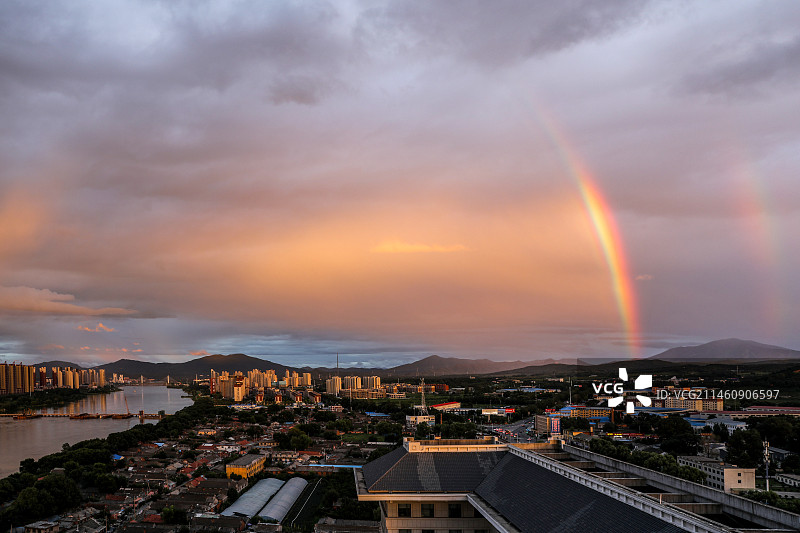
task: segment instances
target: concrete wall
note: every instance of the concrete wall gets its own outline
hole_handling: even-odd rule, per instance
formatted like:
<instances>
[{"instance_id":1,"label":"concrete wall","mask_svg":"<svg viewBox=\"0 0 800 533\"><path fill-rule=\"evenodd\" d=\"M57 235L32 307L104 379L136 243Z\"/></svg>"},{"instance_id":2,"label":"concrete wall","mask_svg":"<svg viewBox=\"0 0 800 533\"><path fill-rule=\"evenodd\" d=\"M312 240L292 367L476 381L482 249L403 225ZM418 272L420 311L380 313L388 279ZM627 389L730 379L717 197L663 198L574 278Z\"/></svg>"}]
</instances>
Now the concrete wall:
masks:
<instances>
[{"instance_id":1,"label":"concrete wall","mask_svg":"<svg viewBox=\"0 0 800 533\"><path fill-rule=\"evenodd\" d=\"M421 513L421 502L400 500L387 502L386 508L385 523L386 530L390 533L395 533L401 529L408 529L415 533L419 533L424 529L430 529L440 531L444 530L459 529L463 531L485 530L489 532L495 530L487 520L466 501L461 501L462 513L462 518L448 518L448 502L434 502L434 518L422 518ZM398 503L406 503L411 505L411 517L397 517L397 511Z\"/></svg>"},{"instance_id":2,"label":"concrete wall","mask_svg":"<svg viewBox=\"0 0 800 533\"><path fill-rule=\"evenodd\" d=\"M672 492L683 492L691 494L701 501L707 501L721 503L725 512L735 516L776 528L783 528L800 529L800 515L762 504L744 498L695 483L594 453L583 449L568 445L564 445L563 450L583 459L594 461L601 467L616 471L623 471L647 479L649 484L655 487Z\"/></svg>"}]
</instances>

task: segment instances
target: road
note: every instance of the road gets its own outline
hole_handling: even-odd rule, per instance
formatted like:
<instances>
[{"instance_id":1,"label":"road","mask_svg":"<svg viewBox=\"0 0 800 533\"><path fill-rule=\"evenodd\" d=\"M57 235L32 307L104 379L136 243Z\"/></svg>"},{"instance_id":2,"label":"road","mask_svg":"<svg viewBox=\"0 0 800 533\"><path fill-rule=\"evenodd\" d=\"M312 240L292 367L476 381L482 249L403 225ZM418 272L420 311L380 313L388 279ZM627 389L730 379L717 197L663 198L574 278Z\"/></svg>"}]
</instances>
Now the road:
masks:
<instances>
[{"instance_id":1,"label":"road","mask_svg":"<svg viewBox=\"0 0 800 533\"><path fill-rule=\"evenodd\" d=\"M530 417L507 425L488 425L482 426L485 432L499 437L501 441L508 442L527 442L532 441L526 430L534 423L534 418Z\"/></svg>"}]
</instances>

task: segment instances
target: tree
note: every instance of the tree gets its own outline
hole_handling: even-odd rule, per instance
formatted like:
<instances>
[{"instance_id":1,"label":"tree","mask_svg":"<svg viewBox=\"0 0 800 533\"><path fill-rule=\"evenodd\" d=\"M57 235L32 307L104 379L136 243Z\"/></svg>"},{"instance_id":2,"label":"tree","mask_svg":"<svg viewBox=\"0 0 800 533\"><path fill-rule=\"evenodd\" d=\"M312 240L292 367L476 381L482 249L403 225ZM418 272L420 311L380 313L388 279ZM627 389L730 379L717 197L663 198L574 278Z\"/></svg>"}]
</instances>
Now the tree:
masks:
<instances>
[{"instance_id":1,"label":"tree","mask_svg":"<svg viewBox=\"0 0 800 533\"><path fill-rule=\"evenodd\" d=\"M715 423L712 430L715 436L722 442L727 442L730 435L727 427L719 423Z\"/></svg>"},{"instance_id":2,"label":"tree","mask_svg":"<svg viewBox=\"0 0 800 533\"><path fill-rule=\"evenodd\" d=\"M428 438L430 434L430 427L426 422L422 422L417 425L415 433L415 439L420 440L424 440Z\"/></svg>"},{"instance_id":3,"label":"tree","mask_svg":"<svg viewBox=\"0 0 800 533\"><path fill-rule=\"evenodd\" d=\"M781 466L785 473L789 473L800 474L800 455L794 454L787 456L781 464Z\"/></svg>"},{"instance_id":4,"label":"tree","mask_svg":"<svg viewBox=\"0 0 800 533\"><path fill-rule=\"evenodd\" d=\"M760 433L754 429L736 429L730 437L727 447L728 453L726 458L726 462L744 468L755 468L761 463L763 454L763 444Z\"/></svg>"},{"instance_id":5,"label":"tree","mask_svg":"<svg viewBox=\"0 0 800 533\"><path fill-rule=\"evenodd\" d=\"M693 429L689 422L678 416L670 416L659 421L657 425L657 431L662 440L661 447L662 450L674 456L683 455L696 455L699 442L699 437L695 434Z\"/></svg>"},{"instance_id":6,"label":"tree","mask_svg":"<svg viewBox=\"0 0 800 533\"><path fill-rule=\"evenodd\" d=\"M178 509L173 506L167 506L162 510L161 517L167 524L188 524L188 518L187 514L185 510Z\"/></svg>"},{"instance_id":7,"label":"tree","mask_svg":"<svg viewBox=\"0 0 800 533\"><path fill-rule=\"evenodd\" d=\"M246 434L251 438L255 438L262 435L264 431L262 427L258 425L252 425L246 430Z\"/></svg>"},{"instance_id":8,"label":"tree","mask_svg":"<svg viewBox=\"0 0 800 533\"><path fill-rule=\"evenodd\" d=\"M314 415L314 419L318 422L330 422L335 421L337 417L336 414L330 411L317 411Z\"/></svg>"},{"instance_id":9,"label":"tree","mask_svg":"<svg viewBox=\"0 0 800 533\"><path fill-rule=\"evenodd\" d=\"M301 431L294 428L289 432L290 438L289 443L291 448L294 450L303 450L309 448L313 442L313 441L308 435Z\"/></svg>"},{"instance_id":10,"label":"tree","mask_svg":"<svg viewBox=\"0 0 800 533\"><path fill-rule=\"evenodd\" d=\"M344 418L337 420L334 424L335 428L340 431L345 432L349 432L353 431L354 427L353 421L351 419Z\"/></svg>"}]
</instances>

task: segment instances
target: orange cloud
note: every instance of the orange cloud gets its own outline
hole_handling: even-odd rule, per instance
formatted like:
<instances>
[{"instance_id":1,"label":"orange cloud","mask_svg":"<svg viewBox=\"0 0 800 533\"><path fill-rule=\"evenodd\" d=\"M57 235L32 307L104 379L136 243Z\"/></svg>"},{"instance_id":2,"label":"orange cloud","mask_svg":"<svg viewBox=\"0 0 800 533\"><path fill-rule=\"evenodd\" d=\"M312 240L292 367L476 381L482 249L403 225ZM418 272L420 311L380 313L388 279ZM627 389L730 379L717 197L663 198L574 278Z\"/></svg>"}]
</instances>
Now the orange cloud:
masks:
<instances>
[{"instance_id":1,"label":"orange cloud","mask_svg":"<svg viewBox=\"0 0 800 533\"><path fill-rule=\"evenodd\" d=\"M206 356L210 354L208 352L204 350L199 350L201 351L192 351L191 350L190 355L195 356Z\"/></svg>"},{"instance_id":2,"label":"orange cloud","mask_svg":"<svg viewBox=\"0 0 800 533\"><path fill-rule=\"evenodd\" d=\"M101 323L97 323L99 324L94 328L90 328L86 326L80 326L75 328L82 331L91 332L101 332L99 331L112 332L116 329L107 327Z\"/></svg>"},{"instance_id":3,"label":"orange cloud","mask_svg":"<svg viewBox=\"0 0 800 533\"><path fill-rule=\"evenodd\" d=\"M48 344L46 345L39 348L39 349L43 351L54 350L63 350L66 348L62 345L56 344Z\"/></svg>"},{"instance_id":4,"label":"orange cloud","mask_svg":"<svg viewBox=\"0 0 800 533\"><path fill-rule=\"evenodd\" d=\"M408 243L394 240L396 241L386 241L374 246L370 251L374 253L448 253L469 251L469 248L461 244L449 245L433 245L414 243Z\"/></svg>"},{"instance_id":5,"label":"orange cloud","mask_svg":"<svg viewBox=\"0 0 800 533\"><path fill-rule=\"evenodd\" d=\"M10 287L0 286L0 311L25 312L56 315L84 315L88 316L111 315L133 315L136 311L120 308L93 308L72 303L76 299L73 295L59 293L45 289L40 289L22 286Z\"/></svg>"}]
</instances>

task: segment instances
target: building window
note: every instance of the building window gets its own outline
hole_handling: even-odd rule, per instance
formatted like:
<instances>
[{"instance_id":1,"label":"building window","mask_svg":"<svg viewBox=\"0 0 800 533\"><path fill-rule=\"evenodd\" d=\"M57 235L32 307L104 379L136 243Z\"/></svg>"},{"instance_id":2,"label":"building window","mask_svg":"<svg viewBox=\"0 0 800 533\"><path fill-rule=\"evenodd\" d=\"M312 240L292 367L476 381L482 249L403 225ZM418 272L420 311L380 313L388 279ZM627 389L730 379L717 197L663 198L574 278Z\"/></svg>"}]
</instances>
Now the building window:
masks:
<instances>
[{"instance_id":1,"label":"building window","mask_svg":"<svg viewBox=\"0 0 800 533\"><path fill-rule=\"evenodd\" d=\"M450 528L449 533L462 533L462 530L458 529L451 529Z\"/></svg>"},{"instance_id":2,"label":"building window","mask_svg":"<svg viewBox=\"0 0 800 533\"><path fill-rule=\"evenodd\" d=\"M435 530L431 529L424 529L423 528L422 533L435 533Z\"/></svg>"},{"instance_id":3,"label":"building window","mask_svg":"<svg viewBox=\"0 0 800 533\"><path fill-rule=\"evenodd\" d=\"M399 528L398 533L412 533L412 530L410 529L400 529Z\"/></svg>"},{"instance_id":4,"label":"building window","mask_svg":"<svg viewBox=\"0 0 800 533\"><path fill-rule=\"evenodd\" d=\"M460 518L462 515L462 508L460 503L448 503L448 518ZM451 530L450 533L452 533L456 530ZM457 532L460 533L460 531Z\"/></svg>"},{"instance_id":5,"label":"building window","mask_svg":"<svg viewBox=\"0 0 800 533\"><path fill-rule=\"evenodd\" d=\"M397 516L400 517L405 517L410 518L411 516L411 504L405 504L402 503L398 504L398 511Z\"/></svg>"},{"instance_id":6,"label":"building window","mask_svg":"<svg viewBox=\"0 0 800 533\"><path fill-rule=\"evenodd\" d=\"M422 503L421 506L421 516L426 518L430 518L434 517L434 504L430 503Z\"/></svg>"}]
</instances>

